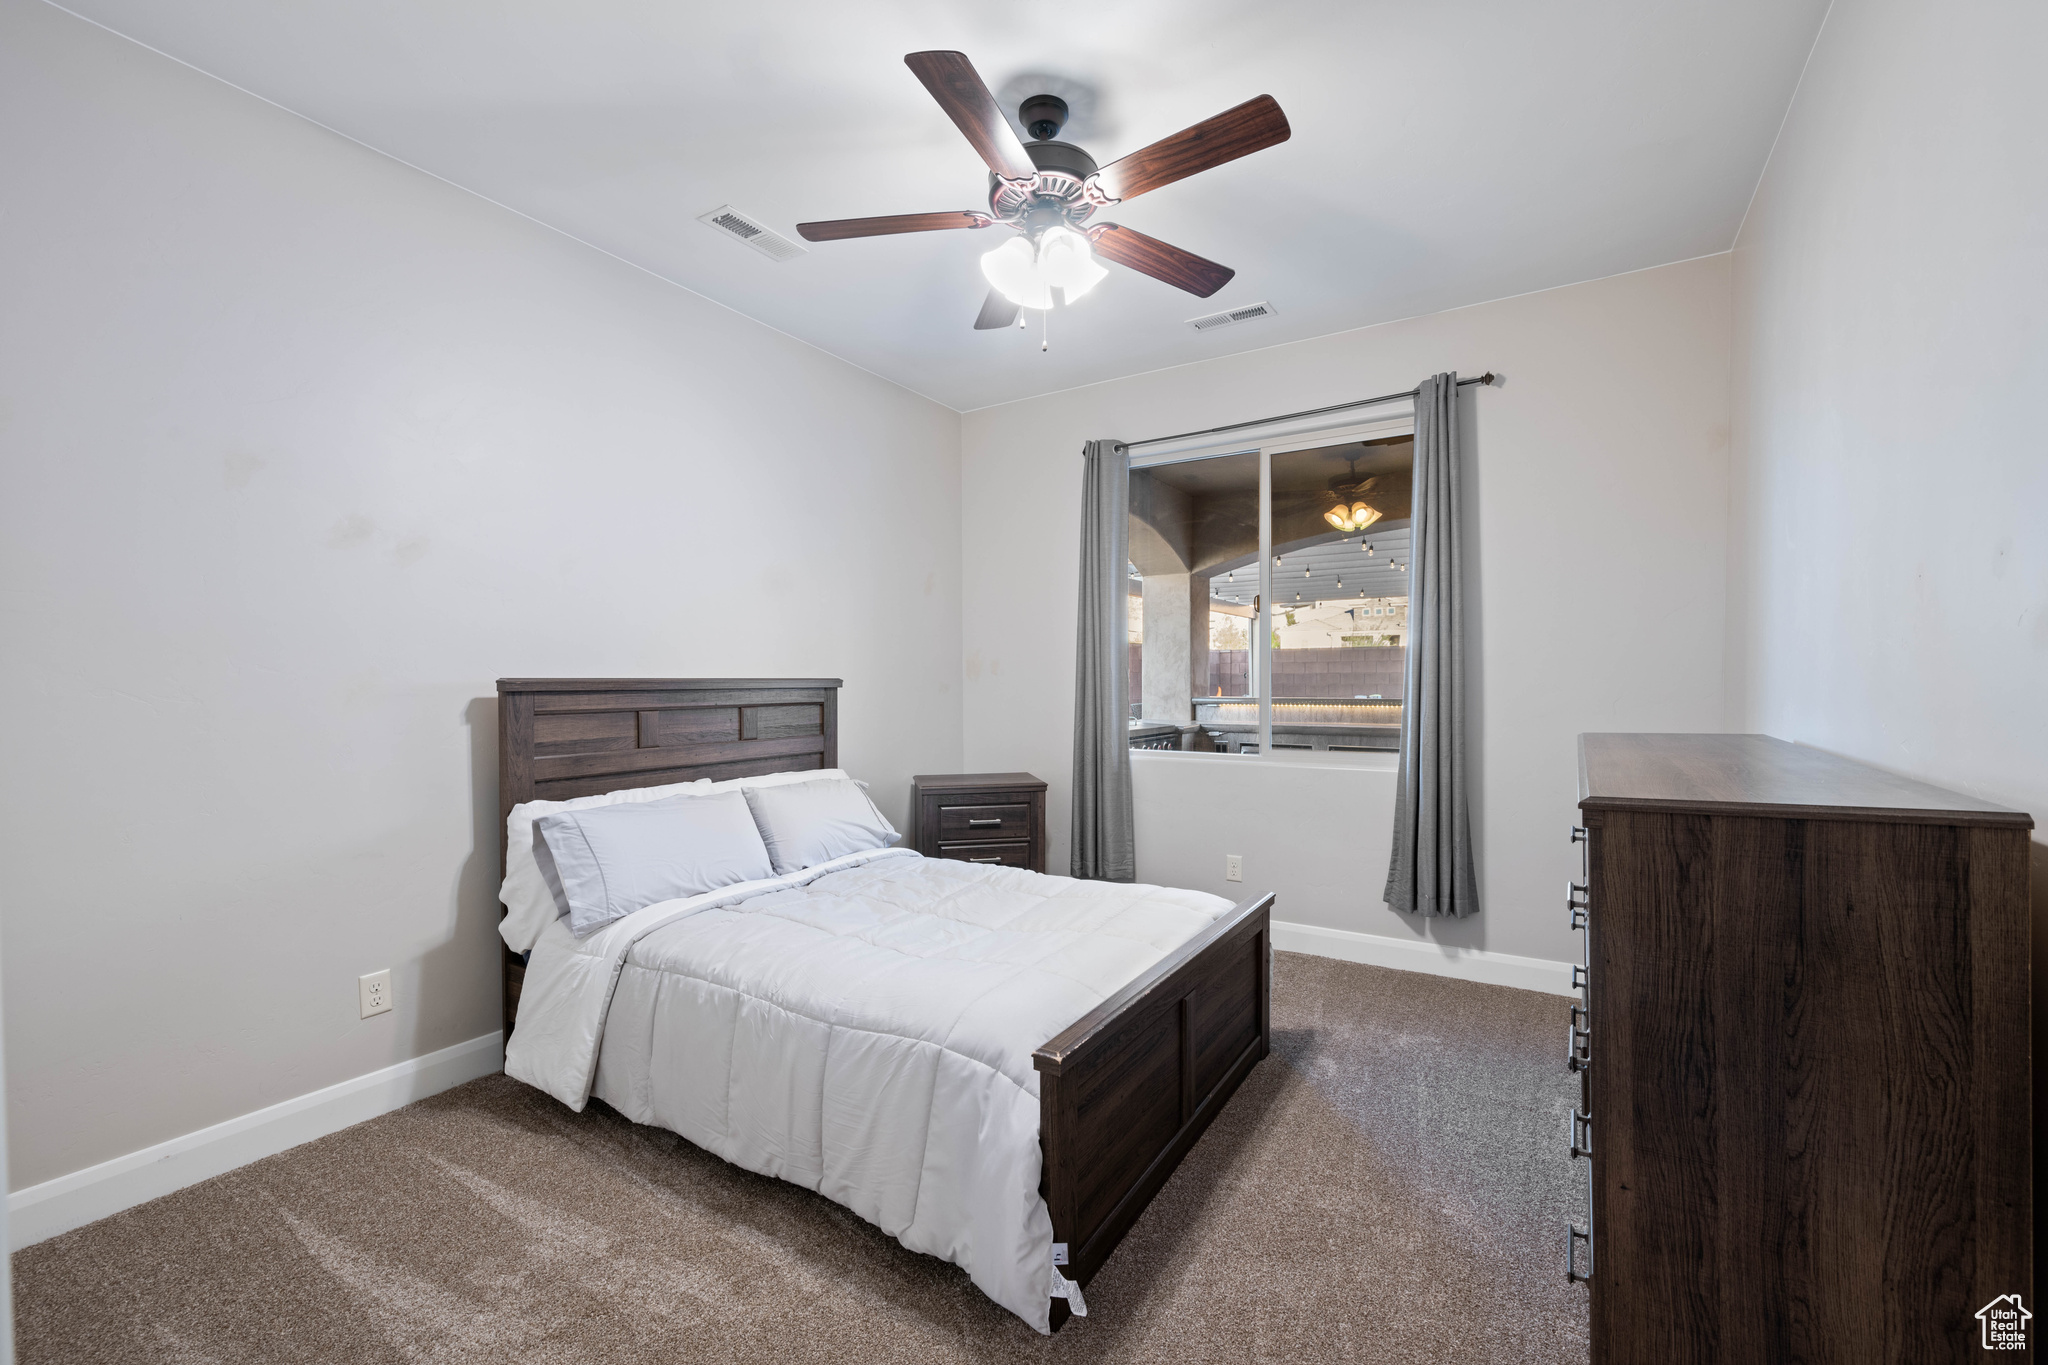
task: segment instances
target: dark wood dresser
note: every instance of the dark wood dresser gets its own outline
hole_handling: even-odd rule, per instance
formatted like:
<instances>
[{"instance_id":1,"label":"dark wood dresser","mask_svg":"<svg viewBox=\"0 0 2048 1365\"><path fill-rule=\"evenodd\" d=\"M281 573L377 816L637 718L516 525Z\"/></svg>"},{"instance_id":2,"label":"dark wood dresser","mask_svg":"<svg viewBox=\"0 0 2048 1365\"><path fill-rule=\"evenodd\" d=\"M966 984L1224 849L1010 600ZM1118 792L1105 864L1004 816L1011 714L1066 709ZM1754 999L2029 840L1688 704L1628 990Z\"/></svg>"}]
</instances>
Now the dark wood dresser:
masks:
<instances>
[{"instance_id":1,"label":"dark wood dresser","mask_svg":"<svg viewBox=\"0 0 2048 1365\"><path fill-rule=\"evenodd\" d=\"M910 846L926 856L1005 865L1045 872L1045 782L1026 772L913 776Z\"/></svg>"},{"instance_id":2,"label":"dark wood dresser","mask_svg":"<svg viewBox=\"0 0 2048 1365\"><path fill-rule=\"evenodd\" d=\"M1693 1362L1931 1362L1981 1359L1979 1310L2005 1294L2033 1299L2030 1071L2029 816L1766 736L1588 734L1579 738L1585 879L1569 888L1573 924L1588 934L1567 1064L1582 1077L1581 1111L1572 1116L1572 1155L1588 1162L1592 1223L1567 1232L1568 1276L1590 1280L1592 1365L1689 1365Z\"/></svg>"}]
</instances>

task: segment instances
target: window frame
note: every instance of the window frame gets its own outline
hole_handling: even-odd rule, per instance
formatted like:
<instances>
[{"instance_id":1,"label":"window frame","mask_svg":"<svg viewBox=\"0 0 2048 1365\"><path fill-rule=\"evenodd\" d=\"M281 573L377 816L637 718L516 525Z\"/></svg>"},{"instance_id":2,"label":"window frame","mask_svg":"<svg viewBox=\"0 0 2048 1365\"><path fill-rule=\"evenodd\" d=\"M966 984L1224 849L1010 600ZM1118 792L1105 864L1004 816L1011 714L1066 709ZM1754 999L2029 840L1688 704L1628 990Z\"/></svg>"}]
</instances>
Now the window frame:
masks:
<instances>
[{"instance_id":1,"label":"window frame","mask_svg":"<svg viewBox=\"0 0 2048 1365\"><path fill-rule=\"evenodd\" d=\"M1135 470L1235 455L1256 454L1259 458L1259 566L1256 610L1248 660L1248 685L1258 702L1258 754L1266 758L1275 754L1272 744L1271 646L1272 630L1272 461L1274 456L1336 444L1414 434L1413 401L1367 420L1269 434L1264 437L1192 444L1129 459L1129 469Z\"/></svg>"}]
</instances>

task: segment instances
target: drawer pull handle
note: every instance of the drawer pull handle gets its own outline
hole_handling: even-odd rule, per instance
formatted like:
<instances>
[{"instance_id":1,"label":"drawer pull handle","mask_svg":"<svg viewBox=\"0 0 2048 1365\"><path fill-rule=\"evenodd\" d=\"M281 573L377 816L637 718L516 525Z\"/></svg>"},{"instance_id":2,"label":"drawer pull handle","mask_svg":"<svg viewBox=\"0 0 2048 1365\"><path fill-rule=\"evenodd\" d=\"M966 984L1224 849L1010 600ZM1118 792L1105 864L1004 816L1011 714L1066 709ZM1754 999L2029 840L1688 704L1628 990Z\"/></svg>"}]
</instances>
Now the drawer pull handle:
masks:
<instances>
[{"instance_id":1,"label":"drawer pull handle","mask_svg":"<svg viewBox=\"0 0 2048 1365\"><path fill-rule=\"evenodd\" d=\"M1580 1073L1586 1071L1590 1064L1590 1044L1589 1013L1582 1006L1572 1005L1568 1025L1567 1069L1571 1072Z\"/></svg>"},{"instance_id":2,"label":"drawer pull handle","mask_svg":"<svg viewBox=\"0 0 2048 1365\"><path fill-rule=\"evenodd\" d=\"M1569 1130L1570 1156L1574 1159L1592 1157L1591 1116L1582 1111L1574 1110L1569 1117Z\"/></svg>"},{"instance_id":3,"label":"drawer pull handle","mask_svg":"<svg viewBox=\"0 0 2048 1365\"><path fill-rule=\"evenodd\" d=\"M968 828L1000 827L1003 822L999 816L990 818L970 818L967 822Z\"/></svg>"},{"instance_id":4,"label":"drawer pull handle","mask_svg":"<svg viewBox=\"0 0 2048 1365\"><path fill-rule=\"evenodd\" d=\"M1588 889L1585 884L1568 881L1567 905L1570 916L1570 927L1574 930L1582 930L1588 927Z\"/></svg>"},{"instance_id":5,"label":"drawer pull handle","mask_svg":"<svg viewBox=\"0 0 2048 1365\"><path fill-rule=\"evenodd\" d=\"M1589 987L1589 974L1586 966L1573 964L1572 969L1571 989L1578 991L1587 991Z\"/></svg>"},{"instance_id":6,"label":"drawer pull handle","mask_svg":"<svg viewBox=\"0 0 2048 1365\"><path fill-rule=\"evenodd\" d=\"M973 857L966 860L972 863L981 863L994 864L1002 862L1000 854L995 856L981 857Z\"/></svg>"},{"instance_id":7,"label":"drawer pull handle","mask_svg":"<svg viewBox=\"0 0 2048 1365\"><path fill-rule=\"evenodd\" d=\"M1574 825L1570 827L1570 839L1573 844L1586 842L1589 834L1587 828Z\"/></svg>"},{"instance_id":8,"label":"drawer pull handle","mask_svg":"<svg viewBox=\"0 0 2048 1365\"><path fill-rule=\"evenodd\" d=\"M1567 1222L1567 1282L1591 1283L1593 1271L1593 1249L1592 1234L1589 1228L1581 1228L1575 1223ZM1579 1272L1577 1249L1580 1242L1586 1246L1584 1273Z\"/></svg>"}]
</instances>

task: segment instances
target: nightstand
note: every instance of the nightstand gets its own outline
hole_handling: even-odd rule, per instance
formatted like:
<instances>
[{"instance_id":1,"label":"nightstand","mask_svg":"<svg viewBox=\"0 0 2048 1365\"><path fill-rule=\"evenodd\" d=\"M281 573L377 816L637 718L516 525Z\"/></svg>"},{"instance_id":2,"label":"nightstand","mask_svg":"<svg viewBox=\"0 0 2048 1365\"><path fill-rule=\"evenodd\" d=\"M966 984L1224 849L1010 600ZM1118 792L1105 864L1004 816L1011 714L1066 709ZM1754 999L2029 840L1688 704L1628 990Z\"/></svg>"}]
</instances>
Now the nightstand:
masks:
<instances>
[{"instance_id":1,"label":"nightstand","mask_svg":"<svg viewBox=\"0 0 2048 1365\"><path fill-rule=\"evenodd\" d=\"M1024 868L1045 871L1045 796L1047 784L1027 772L913 776L910 845L925 856Z\"/></svg>"}]
</instances>

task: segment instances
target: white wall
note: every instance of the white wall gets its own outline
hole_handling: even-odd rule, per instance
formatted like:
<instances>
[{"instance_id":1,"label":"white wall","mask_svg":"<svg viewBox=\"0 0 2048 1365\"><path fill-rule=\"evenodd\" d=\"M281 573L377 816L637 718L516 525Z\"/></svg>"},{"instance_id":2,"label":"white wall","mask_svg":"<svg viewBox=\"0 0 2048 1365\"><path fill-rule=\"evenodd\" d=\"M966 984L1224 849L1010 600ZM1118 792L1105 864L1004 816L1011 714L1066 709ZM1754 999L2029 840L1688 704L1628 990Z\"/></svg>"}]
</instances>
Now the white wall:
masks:
<instances>
[{"instance_id":1,"label":"white wall","mask_svg":"<svg viewBox=\"0 0 2048 1365\"><path fill-rule=\"evenodd\" d=\"M2039 137L2048 115L2039 59L2048 49L2048 9L2034 0L1974 0L1942 7L1888 0L1836 0L1734 251L1736 322L1730 644L1731 700L1742 726L1798 740L2033 813L2034 979L2048 979L2048 446L2043 436L2043 399L2048 396L2048 184ZM2037 1066L2048 1046L2037 1005L2034 1050ZM2048 1089L2035 1077L2037 1140Z\"/></svg>"},{"instance_id":2,"label":"white wall","mask_svg":"<svg viewBox=\"0 0 2048 1365\"><path fill-rule=\"evenodd\" d=\"M1735 525L1732 554L1731 689L1743 723L2048 816L2048 444L2042 434L2048 390L2048 183L2040 140L2048 105L2039 59L2048 49L2048 8L2028 0L1975 0L1950 7L1872 0L1837 0L1734 252L1737 315Z\"/></svg>"},{"instance_id":3,"label":"white wall","mask_svg":"<svg viewBox=\"0 0 2048 1365\"><path fill-rule=\"evenodd\" d=\"M1222 854L1246 855L1244 893L1278 888L1283 920L1561 961L1574 952L1562 910L1562 882L1577 864L1565 833L1575 814L1575 735L1588 730L1715 730L1722 725L1730 272L1725 255L1135 377L966 414L963 423L965 746L969 769L1029 769L1050 781L1051 868L1067 865L1081 443L1092 437L1137 439L1402 389L1436 370L1503 373L1503 388L1464 391L1472 439L1471 602L1477 652L1478 835L1484 912L1474 920L1424 922L1394 914L1382 902L1392 775L1367 765L1313 777L1318 800L1283 834L1240 814L1266 781L1247 777L1230 802L1177 767L1139 767L1139 872L1143 878L1222 891Z\"/></svg>"},{"instance_id":4,"label":"white wall","mask_svg":"<svg viewBox=\"0 0 2048 1365\"><path fill-rule=\"evenodd\" d=\"M7 869L4 1003L12 1181L16 1189L484 1033L497 1025L494 678L504 675L842 675L843 758L900 818L911 772L959 768L958 415L39 3L0 6L0 616L9 662L0 673L0 855ZM355 976L394 967L398 1010L359 1021Z\"/></svg>"}]
</instances>

